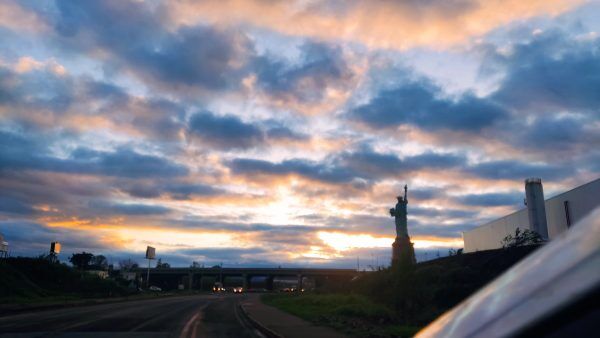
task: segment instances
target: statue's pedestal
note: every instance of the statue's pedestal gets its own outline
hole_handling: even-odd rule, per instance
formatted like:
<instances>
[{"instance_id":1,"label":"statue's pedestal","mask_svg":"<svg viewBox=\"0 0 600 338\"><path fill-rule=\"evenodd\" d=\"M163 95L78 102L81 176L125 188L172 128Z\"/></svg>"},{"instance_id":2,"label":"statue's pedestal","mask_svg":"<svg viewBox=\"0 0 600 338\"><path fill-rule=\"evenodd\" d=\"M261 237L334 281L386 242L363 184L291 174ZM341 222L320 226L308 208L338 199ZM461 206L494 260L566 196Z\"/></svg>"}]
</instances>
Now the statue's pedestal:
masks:
<instances>
[{"instance_id":1,"label":"statue's pedestal","mask_svg":"<svg viewBox=\"0 0 600 338\"><path fill-rule=\"evenodd\" d=\"M415 264L416 260L413 244L410 240L410 237L397 237L392 246L393 250L392 259L392 266L400 264Z\"/></svg>"}]
</instances>

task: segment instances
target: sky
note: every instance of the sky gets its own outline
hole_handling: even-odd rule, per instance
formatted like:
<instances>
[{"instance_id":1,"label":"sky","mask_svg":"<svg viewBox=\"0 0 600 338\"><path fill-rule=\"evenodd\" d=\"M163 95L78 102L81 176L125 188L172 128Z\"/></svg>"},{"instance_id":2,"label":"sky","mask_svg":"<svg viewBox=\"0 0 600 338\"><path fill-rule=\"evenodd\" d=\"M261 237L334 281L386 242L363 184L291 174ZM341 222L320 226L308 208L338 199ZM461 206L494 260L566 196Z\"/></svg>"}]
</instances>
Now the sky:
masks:
<instances>
[{"instance_id":1,"label":"sky","mask_svg":"<svg viewBox=\"0 0 600 338\"><path fill-rule=\"evenodd\" d=\"M174 266L189 266L194 261L207 266L264 266L361 267L388 264L396 229L389 211L407 183L409 232L420 260L463 247L462 232L522 208L525 177L542 177L546 198L600 177L600 1L557 0L413 0L397 1L243 0L171 1L147 0L67 1L0 1L0 229L14 255L37 255L48 251L50 241L62 242L61 260L66 261L71 253L85 251L107 256L112 263L128 258L141 262L147 245L156 247L158 257Z\"/></svg>"}]
</instances>

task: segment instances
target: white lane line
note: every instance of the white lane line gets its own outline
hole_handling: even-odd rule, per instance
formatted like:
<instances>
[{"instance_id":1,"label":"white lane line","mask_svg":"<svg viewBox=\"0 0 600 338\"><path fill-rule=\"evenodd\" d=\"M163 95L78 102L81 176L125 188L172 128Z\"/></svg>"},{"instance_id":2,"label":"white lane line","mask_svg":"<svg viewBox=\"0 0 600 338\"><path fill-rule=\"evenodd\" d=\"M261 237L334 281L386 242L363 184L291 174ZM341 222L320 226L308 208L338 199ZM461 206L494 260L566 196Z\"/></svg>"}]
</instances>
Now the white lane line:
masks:
<instances>
[{"instance_id":1,"label":"white lane line","mask_svg":"<svg viewBox=\"0 0 600 338\"><path fill-rule=\"evenodd\" d=\"M197 325L199 319L201 318L202 312L207 305L208 305L208 303L201 306L198 310L198 312L187 321L185 326L180 335L180 338L195 337L196 333ZM193 329L191 333L193 335L188 335L190 328L194 328Z\"/></svg>"}]
</instances>

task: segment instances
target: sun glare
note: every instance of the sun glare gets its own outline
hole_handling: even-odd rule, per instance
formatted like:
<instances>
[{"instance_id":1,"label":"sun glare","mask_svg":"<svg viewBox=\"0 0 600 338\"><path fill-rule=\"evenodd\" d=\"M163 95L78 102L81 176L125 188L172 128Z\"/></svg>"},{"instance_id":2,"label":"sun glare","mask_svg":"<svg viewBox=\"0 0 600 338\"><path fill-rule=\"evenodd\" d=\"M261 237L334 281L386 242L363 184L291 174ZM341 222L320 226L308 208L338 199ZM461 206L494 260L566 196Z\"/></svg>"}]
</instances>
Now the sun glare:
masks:
<instances>
[{"instance_id":1,"label":"sun glare","mask_svg":"<svg viewBox=\"0 0 600 338\"><path fill-rule=\"evenodd\" d=\"M363 234L355 235L351 235L335 232L319 232L317 235L324 243L338 251L345 251L356 248L392 247L391 246L393 239L385 237L375 237L371 235Z\"/></svg>"},{"instance_id":2,"label":"sun glare","mask_svg":"<svg viewBox=\"0 0 600 338\"><path fill-rule=\"evenodd\" d=\"M393 242L393 238L383 237L377 237L366 234L353 235L336 232L325 232L323 231L318 233L318 238L324 242L324 243L337 251L345 251L360 248L391 248ZM463 247L463 240L456 238L436 238L428 237L422 238L416 237L412 239L415 248L423 249L432 248L458 248Z\"/></svg>"}]
</instances>

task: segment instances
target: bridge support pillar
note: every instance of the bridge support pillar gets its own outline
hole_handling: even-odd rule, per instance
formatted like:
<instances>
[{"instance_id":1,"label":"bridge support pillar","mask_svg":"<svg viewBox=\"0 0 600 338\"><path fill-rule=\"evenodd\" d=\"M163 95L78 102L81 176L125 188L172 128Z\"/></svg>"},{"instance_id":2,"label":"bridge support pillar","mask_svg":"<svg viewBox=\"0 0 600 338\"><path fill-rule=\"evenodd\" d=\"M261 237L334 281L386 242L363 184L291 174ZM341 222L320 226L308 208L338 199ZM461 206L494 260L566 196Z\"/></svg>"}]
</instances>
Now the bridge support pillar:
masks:
<instances>
[{"instance_id":1,"label":"bridge support pillar","mask_svg":"<svg viewBox=\"0 0 600 338\"><path fill-rule=\"evenodd\" d=\"M188 275L188 288L190 291L193 287L193 280L194 274L190 272Z\"/></svg>"},{"instance_id":2,"label":"bridge support pillar","mask_svg":"<svg viewBox=\"0 0 600 338\"><path fill-rule=\"evenodd\" d=\"M243 277L243 289L246 290L250 289L251 287L251 276L247 274L244 274Z\"/></svg>"},{"instance_id":3,"label":"bridge support pillar","mask_svg":"<svg viewBox=\"0 0 600 338\"><path fill-rule=\"evenodd\" d=\"M265 281L265 288L270 291L274 290L273 289L274 276L267 276L266 280Z\"/></svg>"},{"instance_id":4,"label":"bridge support pillar","mask_svg":"<svg viewBox=\"0 0 600 338\"><path fill-rule=\"evenodd\" d=\"M327 278L322 276L319 276L315 277L315 289L321 288L325 283L325 281Z\"/></svg>"},{"instance_id":5,"label":"bridge support pillar","mask_svg":"<svg viewBox=\"0 0 600 338\"><path fill-rule=\"evenodd\" d=\"M297 292L301 292L301 291L303 287L302 282L303 284L303 277L300 273L298 276L297 274Z\"/></svg>"}]
</instances>

